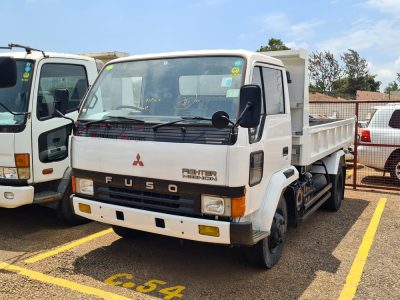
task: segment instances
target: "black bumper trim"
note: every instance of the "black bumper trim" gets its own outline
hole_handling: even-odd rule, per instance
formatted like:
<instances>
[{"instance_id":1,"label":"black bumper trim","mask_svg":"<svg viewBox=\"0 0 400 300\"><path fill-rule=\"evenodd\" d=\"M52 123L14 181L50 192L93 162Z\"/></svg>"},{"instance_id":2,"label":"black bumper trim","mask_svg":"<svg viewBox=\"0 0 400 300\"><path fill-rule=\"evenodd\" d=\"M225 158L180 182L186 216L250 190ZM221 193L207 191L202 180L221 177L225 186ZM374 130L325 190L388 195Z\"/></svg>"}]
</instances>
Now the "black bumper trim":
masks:
<instances>
[{"instance_id":1,"label":"black bumper trim","mask_svg":"<svg viewBox=\"0 0 400 300\"><path fill-rule=\"evenodd\" d=\"M242 223L230 223L230 244L235 245L239 245L250 246L254 245L252 223L248 222L244 222Z\"/></svg>"}]
</instances>

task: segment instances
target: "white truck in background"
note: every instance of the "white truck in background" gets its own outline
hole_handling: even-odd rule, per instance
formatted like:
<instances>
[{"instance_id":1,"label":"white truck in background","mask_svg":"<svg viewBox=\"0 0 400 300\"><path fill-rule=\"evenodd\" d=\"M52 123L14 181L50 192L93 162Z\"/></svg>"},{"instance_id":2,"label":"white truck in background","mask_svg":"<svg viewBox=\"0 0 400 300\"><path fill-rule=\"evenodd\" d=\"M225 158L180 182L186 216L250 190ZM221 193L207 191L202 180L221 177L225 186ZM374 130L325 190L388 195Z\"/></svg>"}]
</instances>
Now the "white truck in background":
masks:
<instances>
[{"instance_id":1,"label":"white truck in background","mask_svg":"<svg viewBox=\"0 0 400 300\"><path fill-rule=\"evenodd\" d=\"M67 54L46 52L26 46L11 44L1 49L23 48L25 52L6 52L0 53L0 207L7 208L14 208L28 204L41 204L50 206L57 209L58 215L64 220L72 224L80 223L85 220L74 214L70 197L71 193L71 178L69 137L72 126L71 120L62 119L58 118L54 100L54 94L60 91L70 94L66 103L66 116L71 119L77 119L79 106L89 85L93 84L98 73L95 59L87 57Z\"/></svg>"},{"instance_id":2,"label":"white truck in background","mask_svg":"<svg viewBox=\"0 0 400 300\"><path fill-rule=\"evenodd\" d=\"M123 237L133 237L142 231L196 241L249 247L249 257L266 268L271 268L280 258L289 222L294 225L308 217L323 205L330 210L338 210L344 197L345 165L343 149L352 143L355 118L340 120L321 120L309 119L307 57L305 50L264 53L255 53L242 50L232 51L219 50L166 53L122 58L107 63L82 104L72 140L72 158L75 213L83 217L112 225L115 232Z\"/></svg>"}]
</instances>

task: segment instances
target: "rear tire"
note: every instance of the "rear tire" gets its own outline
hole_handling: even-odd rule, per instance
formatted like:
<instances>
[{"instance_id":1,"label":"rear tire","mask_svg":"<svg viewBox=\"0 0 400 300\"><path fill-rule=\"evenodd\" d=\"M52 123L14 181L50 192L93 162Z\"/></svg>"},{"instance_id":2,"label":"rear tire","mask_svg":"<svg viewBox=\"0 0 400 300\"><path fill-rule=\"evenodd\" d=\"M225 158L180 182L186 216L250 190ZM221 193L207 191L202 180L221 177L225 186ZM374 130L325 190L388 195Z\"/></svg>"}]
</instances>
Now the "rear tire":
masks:
<instances>
[{"instance_id":1,"label":"rear tire","mask_svg":"<svg viewBox=\"0 0 400 300\"><path fill-rule=\"evenodd\" d=\"M72 193L72 188L70 183L66 190L63 197L59 202L56 210L57 212L57 217L62 221L70 225L74 226L84 224L89 222L91 221L87 219L82 217L75 214L74 211L72 200L70 197Z\"/></svg>"},{"instance_id":2,"label":"rear tire","mask_svg":"<svg viewBox=\"0 0 400 300\"><path fill-rule=\"evenodd\" d=\"M344 177L345 170L345 166L344 168L342 164L339 164L338 170L336 175L330 175L331 182L332 184L331 197L324 203L324 207L328 210L334 211L338 211L340 209L342 202L344 198L345 180L345 175Z\"/></svg>"},{"instance_id":3,"label":"rear tire","mask_svg":"<svg viewBox=\"0 0 400 300\"><path fill-rule=\"evenodd\" d=\"M269 269L276 265L282 255L283 248L286 237L287 225L287 207L285 198L282 196L279 202L273 221L271 228L271 234L252 247L248 249L247 256L248 260L253 263L260 267L264 268Z\"/></svg>"},{"instance_id":4,"label":"rear tire","mask_svg":"<svg viewBox=\"0 0 400 300\"><path fill-rule=\"evenodd\" d=\"M112 228L114 232L118 235L123 238L133 239L139 237L143 235L143 232L136 230L119 226L113 225Z\"/></svg>"}]
</instances>

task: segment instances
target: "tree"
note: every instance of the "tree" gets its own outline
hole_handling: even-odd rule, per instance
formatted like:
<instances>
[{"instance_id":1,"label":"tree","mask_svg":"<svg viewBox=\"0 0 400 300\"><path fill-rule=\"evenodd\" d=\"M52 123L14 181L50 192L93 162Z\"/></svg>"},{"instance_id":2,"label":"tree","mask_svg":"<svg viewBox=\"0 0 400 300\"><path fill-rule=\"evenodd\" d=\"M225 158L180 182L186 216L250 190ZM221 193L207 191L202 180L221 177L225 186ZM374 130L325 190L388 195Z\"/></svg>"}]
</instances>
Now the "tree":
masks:
<instances>
[{"instance_id":1,"label":"tree","mask_svg":"<svg viewBox=\"0 0 400 300\"><path fill-rule=\"evenodd\" d=\"M262 46L256 51L258 52L271 51L290 50L290 48L286 46L282 40L281 39L271 38L268 40L268 44L266 46Z\"/></svg>"},{"instance_id":2,"label":"tree","mask_svg":"<svg viewBox=\"0 0 400 300\"><path fill-rule=\"evenodd\" d=\"M399 90L399 86L397 82L396 81L392 81L394 82L389 83L387 87L385 88L384 92L388 94L390 94L390 92Z\"/></svg>"},{"instance_id":3,"label":"tree","mask_svg":"<svg viewBox=\"0 0 400 300\"><path fill-rule=\"evenodd\" d=\"M312 88L319 92L324 93L330 93L334 92L334 83L339 80L342 74L342 69L332 53L328 51L317 51L310 54L309 61L309 69Z\"/></svg>"},{"instance_id":4,"label":"tree","mask_svg":"<svg viewBox=\"0 0 400 300\"><path fill-rule=\"evenodd\" d=\"M345 65L344 71L348 78L348 84L346 92L350 94L351 96L355 96L357 90L371 90L371 88L368 84L369 77L368 79L369 73L368 64L365 58L361 58L357 51L348 48L348 51L344 53L341 57Z\"/></svg>"},{"instance_id":5,"label":"tree","mask_svg":"<svg viewBox=\"0 0 400 300\"><path fill-rule=\"evenodd\" d=\"M379 92L380 87L381 83L380 81L375 80L375 79L377 75L372 75L368 74L366 79L369 92L370 91Z\"/></svg>"}]
</instances>

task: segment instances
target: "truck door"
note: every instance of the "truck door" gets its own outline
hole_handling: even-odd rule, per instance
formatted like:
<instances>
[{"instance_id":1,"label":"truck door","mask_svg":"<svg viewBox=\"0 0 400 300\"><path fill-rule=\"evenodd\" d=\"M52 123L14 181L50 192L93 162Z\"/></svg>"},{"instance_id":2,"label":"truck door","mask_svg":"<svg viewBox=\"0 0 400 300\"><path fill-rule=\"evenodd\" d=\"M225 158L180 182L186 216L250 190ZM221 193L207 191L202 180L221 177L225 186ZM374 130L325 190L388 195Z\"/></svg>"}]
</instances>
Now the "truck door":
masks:
<instances>
[{"instance_id":1,"label":"truck door","mask_svg":"<svg viewBox=\"0 0 400 300\"><path fill-rule=\"evenodd\" d=\"M263 102L262 114L260 124L257 128L251 128L249 131L249 141L251 145L251 153L262 152L264 161L263 170L263 178L268 178L274 173L290 165L291 149L291 132L290 109L285 98L285 87L284 83L286 79L286 75L283 69L278 67L260 64L255 66L253 70L252 83L258 85L262 88Z\"/></svg>"},{"instance_id":2,"label":"truck door","mask_svg":"<svg viewBox=\"0 0 400 300\"><path fill-rule=\"evenodd\" d=\"M88 62L77 60L49 58L41 61L38 67L38 87L35 99L32 116L33 177L34 183L38 183L62 178L65 171L70 164L69 150L69 132L71 128L71 121L53 116L54 110L54 90L60 88L68 89L70 95L66 117L67 116L75 120L77 117L79 105L88 87L88 71L89 67Z\"/></svg>"}]
</instances>

